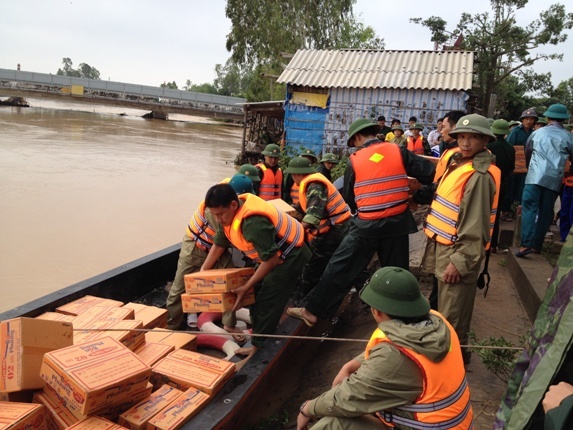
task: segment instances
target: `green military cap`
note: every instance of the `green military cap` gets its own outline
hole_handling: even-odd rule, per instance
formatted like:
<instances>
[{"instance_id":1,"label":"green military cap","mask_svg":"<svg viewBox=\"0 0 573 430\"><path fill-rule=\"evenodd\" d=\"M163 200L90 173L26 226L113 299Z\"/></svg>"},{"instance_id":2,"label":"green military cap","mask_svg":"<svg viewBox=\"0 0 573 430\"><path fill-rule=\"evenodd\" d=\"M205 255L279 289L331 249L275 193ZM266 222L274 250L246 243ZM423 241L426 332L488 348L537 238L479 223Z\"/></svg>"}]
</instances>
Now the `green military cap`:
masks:
<instances>
[{"instance_id":1,"label":"green military cap","mask_svg":"<svg viewBox=\"0 0 573 430\"><path fill-rule=\"evenodd\" d=\"M236 173L229 182L229 185L234 189L237 194L241 194L248 193L254 194L253 186L253 182L245 175L240 173Z\"/></svg>"},{"instance_id":2,"label":"green military cap","mask_svg":"<svg viewBox=\"0 0 573 430\"><path fill-rule=\"evenodd\" d=\"M360 131L367 128L373 128L373 134L376 135L380 131L381 127L376 123L374 123L369 120L365 118L359 118L352 123L349 128L348 138L347 143L348 146L355 146L350 144L350 142L353 136Z\"/></svg>"},{"instance_id":3,"label":"green military cap","mask_svg":"<svg viewBox=\"0 0 573 430\"><path fill-rule=\"evenodd\" d=\"M570 114L567 110L566 106L562 104L552 104L543 115L544 116L550 119L568 119L570 118Z\"/></svg>"},{"instance_id":4,"label":"green military cap","mask_svg":"<svg viewBox=\"0 0 573 430\"><path fill-rule=\"evenodd\" d=\"M267 156L279 158L280 156L280 147L276 144L268 144L262 152L262 154Z\"/></svg>"},{"instance_id":5,"label":"green military cap","mask_svg":"<svg viewBox=\"0 0 573 430\"><path fill-rule=\"evenodd\" d=\"M494 121L494 119L493 118L489 118L488 116L487 120L490 127L491 127Z\"/></svg>"},{"instance_id":6,"label":"green military cap","mask_svg":"<svg viewBox=\"0 0 573 430\"><path fill-rule=\"evenodd\" d=\"M498 119L493 122L490 128L494 135L507 135L510 131L509 127L509 123L504 119Z\"/></svg>"},{"instance_id":7,"label":"green military cap","mask_svg":"<svg viewBox=\"0 0 573 430\"><path fill-rule=\"evenodd\" d=\"M240 173L245 175L253 182L260 182L259 172L255 166L251 164L244 164L239 168L238 173Z\"/></svg>"},{"instance_id":8,"label":"green military cap","mask_svg":"<svg viewBox=\"0 0 573 430\"><path fill-rule=\"evenodd\" d=\"M397 124L391 127L391 131L398 130L404 131L403 127L399 124Z\"/></svg>"},{"instance_id":9,"label":"green military cap","mask_svg":"<svg viewBox=\"0 0 573 430\"><path fill-rule=\"evenodd\" d=\"M338 157L333 153L326 153L320 161L321 163L326 162L337 164L339 163Z\"/></svg>"},{"instance_id":10,"label":"green military cap","mask_svg":"<svg viewBox=\"0 0 573 430\"><path fill-rule=\"evenodd\" d=\"M316 173L316 171L311 165L310 161L304 157L300 156L294 158L290 161L285 173L290 174L309 174Z\"/></svg>"},{"instance_id":11,"label":"green military cap","mask_svg":"<svg viewBox=\"0 0 573 430\"><path fill-rule=\"evenodd\" d=\"M303 150L299 156L305 157L309 157L315 160L312 162L314 162L318 161L318 157L316 155L313 151L309 149L305 149L304 152Z\"/></svg>"},{"instance_id":12,"label":"green military cap","mask_svg":"<svg viewBox=\"0 0 573 430\"><path fill-rule=\"evenodd\" d=\"M509 122L509 127L520 125L521 125L521 122L519 121L513 120Z\"/></svg>"},{"instance_id":13,"label":"green military cap","mask_svg":"<svg viewBox=\"0 0 573 430\"><path fill-rule=\"evenodd\" d=\"M421 295L419 284L415 276L408 271L397 267L387 266L376 271L368 284L364 287L360 293L360 298L368 305L380 311L393 316L411 318L424 316L428 314L430 310L429 302Z\"/></svg>"},{"instance_id":14,"label":"green military cap","mask_svg":"<svg viewBox=\"0 0 573 430\"><path fill-rule=\"evenodd\" d=\"M487 118L477 114L472 114L461 117L457 124L456 128L448 133L451 137L461 133L473 133L478 134L485 135L489 136L491 141L496 139L490 128Z\"/></svg>"},{"instance_id":15,"label":"green military cap","mask_svg":"<svg viewBox=\"0 0 573 430\"><path fill-rule=\"evenodd\" d=\"M547 125L548 123L546 119L542 117L536 120L536 124L538 123L540 124Z\"/></svg>"},{"instance_id":16,"label":"green military cap","mask_svg":"<svg viewBox=\"0 0 573 430\"><path fill-rule=\"evenodd\" d=\"M423 130L424 128L423 126L418 123L416 123L408 128L411 130L414 129Z\"/></svg>"}]
</instances>

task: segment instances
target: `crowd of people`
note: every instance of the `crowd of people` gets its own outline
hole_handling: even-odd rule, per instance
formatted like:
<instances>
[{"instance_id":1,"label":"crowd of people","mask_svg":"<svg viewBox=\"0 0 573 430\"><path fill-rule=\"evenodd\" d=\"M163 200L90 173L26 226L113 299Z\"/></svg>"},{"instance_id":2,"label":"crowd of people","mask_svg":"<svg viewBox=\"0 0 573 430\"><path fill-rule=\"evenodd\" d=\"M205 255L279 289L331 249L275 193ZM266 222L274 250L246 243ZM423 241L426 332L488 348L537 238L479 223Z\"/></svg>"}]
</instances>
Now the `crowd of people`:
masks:
<instances>
[{"instance_id":1,"label":"crowd of people","mask_svg":"<svg viewBox=\"0 0 573 430\"><path fill-rule=\"evenodd\" d=\"M349 157L341 190L333 185L330 172L340 159L331 152L319 157L307 148L290 161L284 172L279 165L281 147L270 142L261 154L265 157L258 165L242 165L237 175L211 187L190 222L182 246L177 273L168 301L169 328L178 329L185 325L180 302L183 274L230 265L229 247L239 249L256 267L253 277L237 290L237 309L247 291L254 290L256 303L250 307L254 334L272 334L284 310L296 289L305 297L304 306L287 308L287 313L312 327L319 319L331 319L348 292L356 286L378 325L363 354L344 365L329 391L300 405L298 429L305 429L313 418L322 417L312 428L368 429L381 428L472 428L472 411L464 366L470 362L471 353L467 346L479 273L488 252L498 252L499 219L509 219L514 201L523 205L522 243L516 255L520 257L539 251L543 238L553 219L553 206L562 190L561 225L571 227L573 216L573 181L567 182L564 165L573 152L573 135L562 126L570 116L564 105L550 105L541 119L533 109L525 110L518 123L457 111L446 112L426 138L423 134L424 128L415 117L410 118L406 132L397 119L388 126L383 115L376 122L360 117L349 126L347 146L356 150ZM423 228L427 241L423 267L434 276L434 288L428 301L422 296L417 280L409 271L409 234L419 230L409 209L412 201L429 206ZM236 351L248 359L264 346L265 338L253 337L251 346ZM293 206L299 216L291 217L267 201L281 198ZM373 256L377 254L381 268L366 283L364 274ZM238 335L233 311L223 318L224 329ZM416 178L424 187L412 195L408 178ZM515 169L523 152L525 169Z\"/></svg>"}]
</instances>

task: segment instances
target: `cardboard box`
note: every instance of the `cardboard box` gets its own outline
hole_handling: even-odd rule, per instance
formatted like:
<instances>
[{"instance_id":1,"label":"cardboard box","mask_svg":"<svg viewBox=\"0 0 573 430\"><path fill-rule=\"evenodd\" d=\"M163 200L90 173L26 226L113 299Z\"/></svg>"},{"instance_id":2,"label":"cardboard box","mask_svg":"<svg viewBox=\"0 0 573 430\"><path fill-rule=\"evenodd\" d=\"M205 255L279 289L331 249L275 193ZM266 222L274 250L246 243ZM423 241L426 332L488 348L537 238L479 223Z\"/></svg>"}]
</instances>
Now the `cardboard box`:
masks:
<instances>
[{"instance_id":1,"label":"cardboard box","mask_svg":"<svg viewBox=\"0 0 573 430\"><path fill-rule=\"evenodd\" d=\"M150 397L134 406L120 415L118 422L121 425L132 430L136 430L143 429L149 420L183 394L183 392L173 387L166 385L164 385L156 391L152 393Z\"/></svg>"},{"instance_id":2,"label":"cardboard box","mask_svg":"<svg viewBox=\"0 0 573 430\"><path fill-rule=\"evenodd\" d=\"M32 318L25 318L21 317L0 322L0 364L1 368L0 379L0 391L7 392L12 392L33 389L41 389L44 384L40 374L42 359L45 353L72 345L73 333L73 326L67 322L40 320Z\"/></svg>"},{"instance_id":3,"label":"cardboard box","mask_svg":"<svg viewBox=\"0 0 573 430\"><path fill-rule=\"evenodd\" d=\"M26 430L30 429L39 430L47 430L44 412L44 406L39 404L20 403L8 402L0 402L0 429L5 430Z\"/></svg>"},{"instance_id":4,"label":"cardboard box","mask_svg":"<svg viewBox=\"0 0 573 430\"><path fill-rule=\"evenodd\" d=\"M92 416L93 417L88 417L72 426L68 429L81 430L121 430L125 428L106 419L100 417Z\"/></svg>"},{"instance_id":5,"label":"cardboard box","mask_svg":"<svg viewBox=\"0 0 573 430\"><path fill-rule=\"evenodd\" d=\"M48 430L62 430L66 429L79 421L72 413L65 408L64 404L55 397L48 395L46 392L41 391L34 393L33 402L43 405L45 407L46 415L45 413L46 423Z\"/></svg>"},{"instance_id":6,"label":"cardboard box","mask_svg":"<svg viewBox=\"0 0 573 430\"><path fill-rule=\"evenodd\" d=\"M114 300L97 297L89 295L86 296L56 308L57 312L69 315L73 315L76 316L84 312L94 306L98 306L119 307L124 306L122 302Z\"/></svg>"},{"instance_id":7,"label":"cardboard box","mask_svg":"<svg viewBox=\"0 0 573 430\"><path fill-rule=\"evenodd\" d=\"M208 395L194 388L188 390L184 393L171 404L166 407L148 422L147 430L176 430L180 428L193 417L207 404L210 399Z\"/></svg>"},{"instance_id":8,"label":"cardboard box","mask_svg":"<svg viewBox=\"0 0 573 430\"><path fill-rule=\"evenodd\" d=\"M254 268L247 268L215 269L213 270L201 271L190 274L184 275L186 293L190 294L215 293L224 293L243 285L250 279L254 272Z\"/></svg>"},{"instance_id":9,"label":"cardboard box","mask_svg":"<svg viewBox=\"0 0 573 430\"><path fill-rule=\"evenodd\" d=\"M160 328L166 328L167 326L168 315L167 310L154 306L149 306L131 302L124 305L124 308L128 308L133 309L135 313L134 318L136 320L142 321L143 327L147 329Z\"/></svg>"},{"instance_id":10,"label":"cardboard box","mask_svg":"<svg viewBox=\"0 0 573 430\"><path fill-rule=\"evenodd\" d=\"M196 336L190 333L161 331L161 330L155 331L145 332L145 343L159 343L173 346L175 350L182 349L192 351L196 350L197 340Z\"/></svg>"},{"instance_id":11,"label":"cardboard box","mask_svg":"<svg viewBox=\"0 0 573 430\"><path fill-rule=\"evenodd\" d=\"M289 204L283 200L281 199L274 199L272 200L266 201L271 204L276 208L281 211L286 213L291 216L293 216L298 213L297 212L295 208L294 208Z\"/></svg>"},{"instance_id":12,"label":"cardboard box","mask_svg":"<svg viewBox=\"0 0 573 430\"><path fill-rule=\"evenodd\" d=\"M190 294L184 293L181 295L182 307L184 313L217 312L224 312L232 310L237 300L237 295L233 293L196 294ZM252 289L243 297L242 306L246 306L255 303L254 291Z\"/></svg>"},{"instance_id":13,"label":"cardboard box","mask_svg":"<svg viewBox=\"0 0 573 430\"><path fill-rule=\"evenodd\" d=\"M131 331L131 329L136 329L138 330L143 328L141 321L131 320L122 320L113 322L101 321L92 322L91 326L82 328L90 329L92 330L78 331L74 331L74 344L80 344L104 337L111 337L119 341L131 350L135 349L144 343L145 339L145 332L141 331ZM102 331L93 331L93 329L98 329ZM117 331L117 330L125 329L125 331ZM110 331L106 331L106 329L111 329Z\"/></svg>"},{"instance_id":14,"label":"cardboard box","mask_svg":"<svg viewBox=\"0 0 573 430\"><path fill-rule=\"evenodd\" d=\"M146 342L133 351L139 356L141 360L151 367L157 363L157 362L165 357L176 348L172 345L165 344L159 343L148 343Z\"/></svg>"},{"instance_id":15,"label":"cardboard box","mask_svg":"<svg viewBox=\"0 0 573 430\"><path fill-rule=\"evenodd\" d=\"M190 388L197 388L208 394L212 394L216 393L223 387L225 382L235 373L235 364L231 362L195 352L182 350L176 350L160 361L153 367L150 382L157 388L164 384L168 384L182 390L186 390Z\"/></svg>"},{"instance_id":16,"label":"cardboard box","mask_svg":"<svg viewBox=\"0 0 573 430\"><path fill-rule=\"evenodd\" d=\"M34 318L39 319L56 321L60 321L71 322L75 319L75 316L71 315L67 315L55 312L46 312Z\"/></svg>"},{"instance_id":17,"label":"cardboard box","mask_svg":"<svg viewBox=\"0 0 573 430\"><path fill-rule=\"evenodd\" d=\"M66 406L75 416L95 413L108 407L122 403L132 395L146 388L152 370L139 357L118 341L109 337L105 337L94 341L57 350L45 354L41 368L41 378L54 389L59 396L66 400Z\"/></svg>"},{"instance_id":18,"label":"cardboard box","mask_svg":"<svg viewBox=\"0 0 573 430\"><path fill-rule=\"evenodd\" d=\"M129 308L121 307L94 306L80 314L73 319L74 329L83 328L89 328L94 322L114 322L124 320L134 320L135 311Z\"/></svg>"},{"instance_id":19,"label":"cardboard box","mask_svg":"<svg viewBox=\"0 0 573 430\"><path fill-rule=\"evenodd\" d=\"M109 405L104 409L97 412L97 416L116 422L119 416L119 415L143 400L147 399L151 395L153 388L152 384L149 382L145 388L129 395L129 397L114 405ZM88 417L89 416L81 413L77 405L63 398L56 393L55 390L48 385L46 385L41 393L53 404L57 405L64 410L74 418L76 423Z\"/></svg>"}]
</instances>

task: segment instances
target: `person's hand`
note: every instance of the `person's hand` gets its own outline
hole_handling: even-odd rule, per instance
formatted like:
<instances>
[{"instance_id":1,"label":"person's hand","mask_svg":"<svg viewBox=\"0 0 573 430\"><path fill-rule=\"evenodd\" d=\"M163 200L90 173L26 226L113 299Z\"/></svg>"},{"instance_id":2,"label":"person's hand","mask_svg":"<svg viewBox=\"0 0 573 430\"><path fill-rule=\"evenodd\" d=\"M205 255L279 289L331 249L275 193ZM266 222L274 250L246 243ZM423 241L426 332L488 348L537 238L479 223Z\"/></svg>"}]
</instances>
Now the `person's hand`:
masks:
<instances>
[{"instance_id":1,"label":"person's hand","mask_svg":"<svg viewBox=\"0 0 573 430\"><path fill-rule=\"evenodd\" d=\"M573 394L573 385L565 382L561 382L555 385L551 385L548 390L543 399L542 404L543 408L546 413L553 408L558 407L565 398Z\"/></svg>"},{"instance_id":2,"label":"person's hand","mask_svg":"<svg viewBox=\"0 0 573 430\"><path fill-rule=\"evenodd\" d=\"M312 419L312 416L308 413L307 402L304 402L301 408L297 418L297 430L308 430L308 425Z\"/></svg>"},{"instance_id":3,"label":"person's hand","mask_svg":"<svg viewBox=\"0 0 573 430\"><path fill-rule=\"evenodd\" d=\"M452 284L460 282L461 278L461 275L453 263L449 263L443 275L443 282Z\"/></svg>"},{"instance_id":4,"label":"person's hand","mask_svg":"<svg viewBox=\"0 0 573 430\"><path fill-rule=\"evenodd\" d=\"M354 373L344 367L342 367L336 376L333 381L332 386L333 387L340 385L345 379L349 378L352 373Z\"/></svg>"},{"instance_id":5,"label":"person's hand","mask_svg":"<svg viewBox=\"0 0 573 430\"><path fill-rule=\"evenodd\" d=\"M241 308L243 298L250 289L251 288L248 284L244 284L243 286L238 287L230 291L232 292L236 294L237 294L237 299L234 306L233 307L232 311L236 311L236 310Z\"/></svg>"}]
</instances>

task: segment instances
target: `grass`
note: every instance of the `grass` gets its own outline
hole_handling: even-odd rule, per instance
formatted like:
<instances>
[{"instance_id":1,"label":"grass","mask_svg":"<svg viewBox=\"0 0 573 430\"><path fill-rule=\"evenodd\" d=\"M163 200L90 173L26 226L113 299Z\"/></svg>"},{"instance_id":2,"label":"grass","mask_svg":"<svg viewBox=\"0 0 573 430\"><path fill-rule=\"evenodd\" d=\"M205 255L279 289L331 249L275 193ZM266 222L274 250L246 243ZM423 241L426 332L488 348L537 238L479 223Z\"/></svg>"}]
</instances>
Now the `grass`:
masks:
<instances>
[{"instance_id":1,"label":"grass","mask_svg":"<svg viewBox=\"0 0 573 430\"><path fill-rule=\"evenodd\" d=\"M509 379L515 361L521 352L520 350L512 349L504 349L474 348L481 360L488 370L505 383L507 383ZM511 342L506 340L503 336L499 338L492 336L488 338L478 339L474 332L470 330L469 337L472 344L477 346L492 347L523 347L525 340L524 336L520 337L519 345L515 345Z\"/></svg>"}]
</instances>

